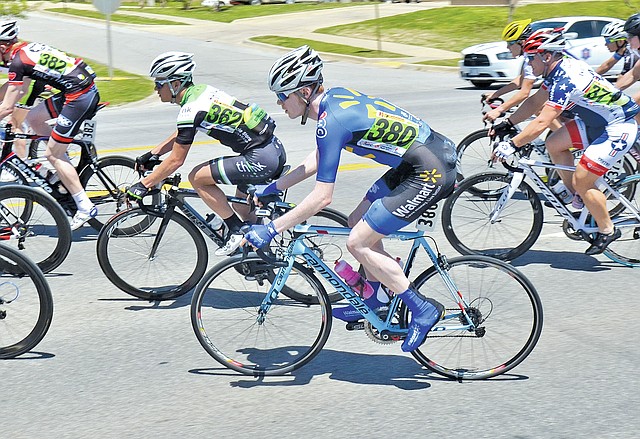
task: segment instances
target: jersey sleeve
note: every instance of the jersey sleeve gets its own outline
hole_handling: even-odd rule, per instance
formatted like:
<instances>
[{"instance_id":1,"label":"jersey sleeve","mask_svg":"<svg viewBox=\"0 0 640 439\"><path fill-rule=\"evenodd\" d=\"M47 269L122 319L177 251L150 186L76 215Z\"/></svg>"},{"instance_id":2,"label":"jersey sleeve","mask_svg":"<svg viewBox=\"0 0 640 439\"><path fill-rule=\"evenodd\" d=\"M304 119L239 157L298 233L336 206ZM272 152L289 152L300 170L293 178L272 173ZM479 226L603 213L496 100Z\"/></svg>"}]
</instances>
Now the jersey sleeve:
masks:
<instances>
[{"instance_id":1,"label":"jersey sleeve","mask_svg":"<svg viewBox=\"0 0 640 439\"><path fill-rule=\"evenodd\" d=\"M316 127L316 140L318 151L318 167L316 181L328 183L333 183L336 179L342 149L352 138L352 133L348 130L336 119L334 115L322 111Z\"/></svg>"},{"instance_id":2,"label":"jersey sleeve","mask_svg":"<svg viewBox=\"0 0 640 439\"><path fill-rule=\"evenodd\" d=\"M10 85L22 86L24 82L24 65L18 53L14 57L11 61L8 72L8 81Z\"/></svg>"},{"instance_id":3,"label":"jersey sleeve","mask_svg":"<svg viewBox=\"0 0 640 439\"><path fill-rule=\"evenodd\" d=\"M546 104L546 105L559 110L564 110L571 106L570 96L576 89L576 85L565 76L558 79L558 80L547 83L545 81L545 87L549 93L549 99Z\"/></svg>"},{"instance_id":4,"label":"jersey sleeve","mask_svg":"<svg viewBox=\"0 0 640 439\"><path fill-rule=\"evenodd\" d=\"M178 115L177 122L177 129L178 133L176 138L176 142L183 145L189 145L193 143L197 130L196 119L201 112L195 111L189 104L182 106Z\"/></svg>"}]
</instances>

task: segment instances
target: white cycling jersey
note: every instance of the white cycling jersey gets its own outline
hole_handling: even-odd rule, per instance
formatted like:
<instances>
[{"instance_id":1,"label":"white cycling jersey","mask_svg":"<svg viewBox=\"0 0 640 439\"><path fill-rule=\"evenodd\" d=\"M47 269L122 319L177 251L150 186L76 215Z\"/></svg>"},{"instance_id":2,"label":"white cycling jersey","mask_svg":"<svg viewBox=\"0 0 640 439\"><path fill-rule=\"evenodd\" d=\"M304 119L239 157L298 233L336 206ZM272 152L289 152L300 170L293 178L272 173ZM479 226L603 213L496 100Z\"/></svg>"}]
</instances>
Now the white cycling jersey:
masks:
<instances>
[{"instance_id":1,"label":"white cycling jersey","mask_svg":"<svg viewBox=\"0 0 640 439\"><path fill-rule=\"evenodd\" d=\"M549 92L549 99L546 104L556 109L569 111L578 115L590 129L602 129L608 125L618 123L622 123L632 118L640 111L640 107L627 95L601 76L593 71L585 62L571 58L563 58L547 76L544 81L542 87Z\"/></svg>"}]
</instances>

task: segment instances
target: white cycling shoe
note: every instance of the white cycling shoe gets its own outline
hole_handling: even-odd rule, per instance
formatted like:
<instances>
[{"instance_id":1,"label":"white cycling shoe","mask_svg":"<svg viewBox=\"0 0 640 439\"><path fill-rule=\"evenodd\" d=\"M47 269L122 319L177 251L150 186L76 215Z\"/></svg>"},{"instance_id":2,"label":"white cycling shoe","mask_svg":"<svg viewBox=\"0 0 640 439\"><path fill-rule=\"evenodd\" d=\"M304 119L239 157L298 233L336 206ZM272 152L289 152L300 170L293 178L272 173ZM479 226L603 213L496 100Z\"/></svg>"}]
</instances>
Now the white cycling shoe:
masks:
<instances>
[{"instance_id":1,"label":"white cycling shoe","mask_svg":"<svg viewBox=\"0 0 640 439\"><path fill-rule=\"evenodd\" d=\"M83 226L87 222L97 216L98 210L95 205L87 212L77 211L76 213L70 222L70 226L72 231L76 230Z\"/></svg>"},{"instance_id":2,"label":"white cycling shoe","mask_svg":"<svg viewBox=\"0 0 640 439\"><path fill-rule=\"evenodd\" d=\"M214 254L217 256L225 256L229 255L238 249L245 235L239 232L237 233L232 233L224 245L216 250L215 250Z\"/></svg>"}]
</instances>

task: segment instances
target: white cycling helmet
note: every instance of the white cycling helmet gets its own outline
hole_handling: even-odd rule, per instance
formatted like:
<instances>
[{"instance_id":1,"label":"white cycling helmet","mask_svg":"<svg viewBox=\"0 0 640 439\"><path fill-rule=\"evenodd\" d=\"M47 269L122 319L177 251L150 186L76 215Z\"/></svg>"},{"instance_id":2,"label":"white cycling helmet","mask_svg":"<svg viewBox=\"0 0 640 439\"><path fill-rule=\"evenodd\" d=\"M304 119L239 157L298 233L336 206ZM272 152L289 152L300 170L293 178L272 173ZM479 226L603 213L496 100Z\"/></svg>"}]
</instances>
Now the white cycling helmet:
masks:
<instances>
[{"instance_id":1,"label":"white cycling helmet","mask_svg":"<svg viewBox=\"0 0 640 439\"><path fill-rule=\"evenodd\" d=\"M611 42L623 40L627 40L627 33L624 29L624 23L615 22L611 22L604 26L601 32L601 36L605 38L607 42Z\"/></svg>"},{"instance_id":2,"label":"white cycling helmet","mask_svg":"<svg viewBox=\"0 0 640 439\"><path fill-rule=\"evenodd\" d=\"M6 42L7 41L12 41L17 39L19 31L19 27L16 20L8 20L10 21L5 21L0 24L0 41Z\"/></svg>"},{"instance_id":3,"label":"white cycling helmet","mask_svg":"<svg viewBox=\"0 0 640 439\"><path fill-rule=\"evenodd\" d=\"M166 79L188 81L192 79L193 72L196 66L195 62L192 59L194 54L182 52L170 51L172 52L166 52L156 57L153 61L150 68L149 76L158 79Z\"/></svg>"},{"instance_id":4,"label":"white cycling helmet","mask_svg":"<svg viewBox=\"0 0 640 439\"><path fill-rule=\"evenodd\" d=\"M288 53L276 61L270 69L268 80L270 90L277 93L282 92L291 92L312 84L322 83L322 73L323 63L317 52L306 45L304 45Z\"/></svg>"}]
</instances>

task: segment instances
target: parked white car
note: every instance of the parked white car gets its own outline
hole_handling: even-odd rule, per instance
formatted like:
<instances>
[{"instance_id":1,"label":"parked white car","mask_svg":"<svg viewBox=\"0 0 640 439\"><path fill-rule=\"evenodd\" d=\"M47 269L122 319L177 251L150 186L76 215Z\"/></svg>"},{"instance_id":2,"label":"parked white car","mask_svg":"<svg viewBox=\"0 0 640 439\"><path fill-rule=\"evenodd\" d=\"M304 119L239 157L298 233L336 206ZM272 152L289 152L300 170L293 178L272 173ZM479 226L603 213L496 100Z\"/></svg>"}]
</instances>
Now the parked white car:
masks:
<instances>
[{"instance_id":1,"label":"parked white car","mask_svg":"<svg viewBox=\"0 0 640 439\"><path fill-rule=\"evenodd\" d=\"M567 37L566 48L569 53L577 58L586 61L594 69L613 55L606 49L604 38L600 36L603 27L610 22L620 22L624 24L624 20L608 17L573 16L548 19L532 22L531 26L534 31L543 28L564 28ZM487 87L495 82L508 82L517 77L520 73L523 61L523 57L513 58L504 41L474 45L462 51L463 59L459 62L460 74L462 78L471 82L474 86L482 88ZM623 66L623 62L618 62L607 74L607 76L615 76L619 74Z\"/></svg>"}]
</instances>

